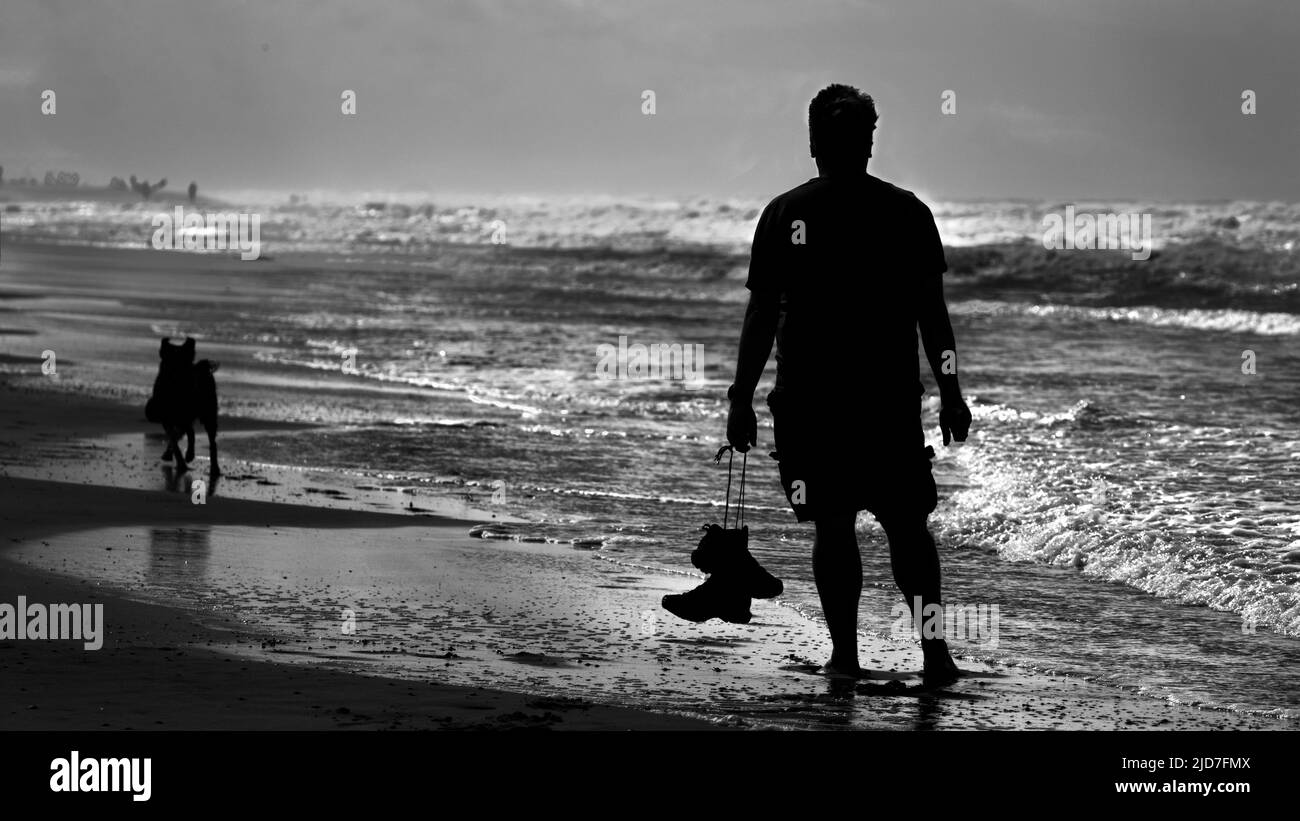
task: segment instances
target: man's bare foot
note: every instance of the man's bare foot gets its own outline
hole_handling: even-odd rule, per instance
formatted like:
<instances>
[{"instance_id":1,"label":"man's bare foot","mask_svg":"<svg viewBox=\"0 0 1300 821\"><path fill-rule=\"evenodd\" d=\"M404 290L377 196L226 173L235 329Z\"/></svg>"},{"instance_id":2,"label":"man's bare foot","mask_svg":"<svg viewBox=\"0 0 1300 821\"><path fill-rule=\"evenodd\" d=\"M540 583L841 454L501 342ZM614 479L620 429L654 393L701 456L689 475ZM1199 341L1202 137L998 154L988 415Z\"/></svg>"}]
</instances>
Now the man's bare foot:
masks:
<instances>
[{"instance_id":1,"label":"man's bare foot","mask_svg":"<svg viewBox=\"0 0 1300 821\"><path fill-rule=\"evenodd\" d=\"M946 644L942 644L926 652L922 676L923 683L927 686L944 686L952 683L960 677L961 672L956 666L947 649Z\"/></svg>"},{"instance_id":2,"label":"man's bare foot","mask_svg":"<svg viewBox=\"0 0 1300 821\"><path fill-rule=\"evenodd\" d=\"M822 671L828 678L840 680L857 680L870 678L870 671L863 669L857 662L849 662L845 663L832 660L823 665Z\"/></svg>"}]
</instances>

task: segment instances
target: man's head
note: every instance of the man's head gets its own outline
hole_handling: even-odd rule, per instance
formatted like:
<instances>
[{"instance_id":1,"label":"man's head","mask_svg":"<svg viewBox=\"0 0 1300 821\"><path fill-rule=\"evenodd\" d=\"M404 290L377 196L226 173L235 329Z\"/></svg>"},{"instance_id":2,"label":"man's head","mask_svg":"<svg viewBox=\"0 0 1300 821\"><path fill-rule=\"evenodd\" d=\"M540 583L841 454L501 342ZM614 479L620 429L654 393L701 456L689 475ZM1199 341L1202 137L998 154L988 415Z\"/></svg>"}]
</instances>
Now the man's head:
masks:
<instances>
[{"instance_id":1,"label":"man's head","mask_svg":"<svg viewBox=\"0 0 1300 821\"><path fill-rule=\"evenodd\" d=\"M873 133L878 118L873 99L867 94L854 87L842 84L832 84L821 90L812 100L809 107L810 154L816 159L819 170L862 170L872 153Z\"/></svg>"}]
</instances>

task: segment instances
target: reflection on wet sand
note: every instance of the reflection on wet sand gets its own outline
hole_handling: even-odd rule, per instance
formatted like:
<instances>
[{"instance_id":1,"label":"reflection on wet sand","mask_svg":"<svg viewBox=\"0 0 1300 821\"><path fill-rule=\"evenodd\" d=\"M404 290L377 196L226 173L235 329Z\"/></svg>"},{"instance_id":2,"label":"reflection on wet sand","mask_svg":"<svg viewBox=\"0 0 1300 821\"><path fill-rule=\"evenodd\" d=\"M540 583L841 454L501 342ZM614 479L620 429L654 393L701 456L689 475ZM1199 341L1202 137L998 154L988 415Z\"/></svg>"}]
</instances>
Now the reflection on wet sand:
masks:
<instances>
[{"instance_id":1,"label":"reflection on wet sand","mask_svg":"<svg viewBox=\"0 0 1300 821\"><path fill-rule=\"evenodd\" d=\"M206 526L174 528L152 528L149 532L148 562L145 571L145 582L150 585L157 585L172 589L196 588L204 584L212 551L210 528Z\"/></svg>"}]
</instances>

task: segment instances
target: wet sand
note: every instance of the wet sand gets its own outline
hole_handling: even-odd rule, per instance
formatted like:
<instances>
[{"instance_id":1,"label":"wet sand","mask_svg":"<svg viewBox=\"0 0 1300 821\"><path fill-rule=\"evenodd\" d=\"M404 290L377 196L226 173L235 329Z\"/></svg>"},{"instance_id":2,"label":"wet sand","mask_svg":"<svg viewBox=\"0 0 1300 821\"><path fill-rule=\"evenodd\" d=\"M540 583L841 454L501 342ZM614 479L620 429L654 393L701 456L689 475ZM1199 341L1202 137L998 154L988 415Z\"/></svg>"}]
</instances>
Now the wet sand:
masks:
<instances>
[{"instance_id":1,"label":"wet sand","mask_svg":"<svg viewBox=\"0 0 1300 821\"><path fill-rule=\"evenodd\" d=\"M584 701L441 683L367 676L317 665L277 664L236 651L264 645L269 637L254 625L237 625L239 632L215 627L193 610L148 603L138 590L108 588L97 579L39 570L5 556L5 551L28 543L58 552L78 531L106 527L124 532L141 523L155 527L194 526L196 509L209 526L239 525L292 532L292 528L331 529L334 533L377 532L410 522L396 515L226 498L203 506L191 505L188 496L97 485L93 458L85 461L86 484L0 477L0 566L0 602L14 604L21 594L28 602L103 603L106 628L103 648L88 652L80 641L0 640L0 664L8 673L0 679L0 727L7 730L166 729L500 729L535 727L559 729L696 729L712 726L704 722ZM40 450L37 440L64 439L74 427L82 436L139 429L132 409L97 400L19 392L6 383L0 390L0 438L4 446L3 472L21 471L14 456ZM424 516L430 537L464 539L465 523L442 517Z\"/></svg>"}]
</instances>

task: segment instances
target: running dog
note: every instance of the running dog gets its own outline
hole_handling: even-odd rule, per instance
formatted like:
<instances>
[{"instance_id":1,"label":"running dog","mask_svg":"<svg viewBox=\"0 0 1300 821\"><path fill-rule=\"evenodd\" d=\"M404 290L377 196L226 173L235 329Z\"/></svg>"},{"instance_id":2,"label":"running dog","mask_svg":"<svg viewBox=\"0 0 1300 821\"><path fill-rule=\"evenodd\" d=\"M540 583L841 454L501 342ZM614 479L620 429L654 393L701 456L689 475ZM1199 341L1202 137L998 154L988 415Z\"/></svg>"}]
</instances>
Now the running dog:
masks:
<instances>
[{"instance_id":1,"label":"running dog","mask_svg":"<svg viewBox=\"0 0 1300 821\"><path fill-rule=\"evenodd\" d=\"M146 405L145 412L147 420L163 425L169 446L161 458L166 461L176 460L179 472L184 472L194 458L195 420L200 421L208 436L210 460L210 475L220 475L217 446L217 394L214 374L220 365L207 359L195 362L195 339L187 337L182 345L174 345L165 336L160 345L160 368L154 384L152 396ZM178 443L182 433L187 437L187 447L183 456Z\"/></svg>"}]
</instances>

